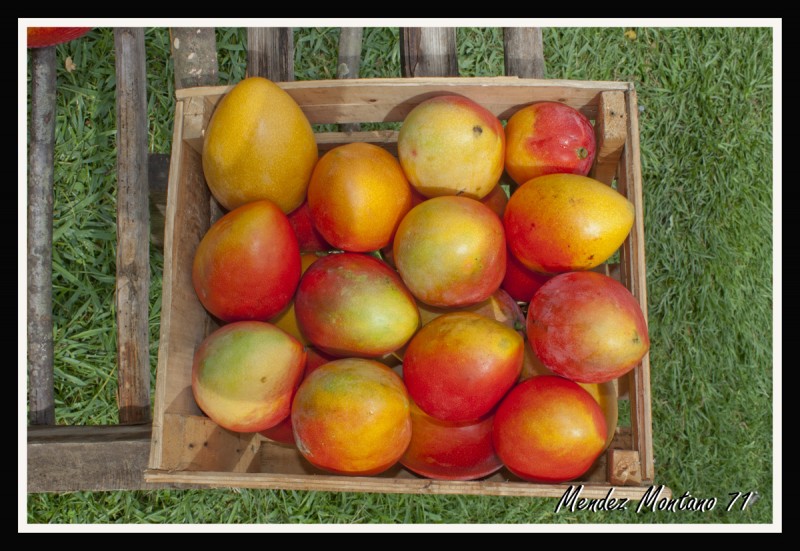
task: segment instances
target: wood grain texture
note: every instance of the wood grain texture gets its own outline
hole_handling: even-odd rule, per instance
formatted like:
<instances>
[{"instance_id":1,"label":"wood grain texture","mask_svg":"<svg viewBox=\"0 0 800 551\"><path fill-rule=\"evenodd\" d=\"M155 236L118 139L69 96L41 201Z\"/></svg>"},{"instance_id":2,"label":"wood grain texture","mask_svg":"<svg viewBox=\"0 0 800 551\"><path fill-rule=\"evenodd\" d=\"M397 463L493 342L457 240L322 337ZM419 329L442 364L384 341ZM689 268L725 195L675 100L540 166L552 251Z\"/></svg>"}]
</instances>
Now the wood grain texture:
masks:
<instances>
[{"instance_id":1,"label":"wood grain texture","mask_svg":"<svg viewBox=\"0 0 800 551\"><path fill-rule=\"evenodd\" d=\"M363 32L363 27L342 27L340 31L337 73L337 79L354 79L359 77ZM359 132L361 127L359 123L345 123L340 126L340 130L344 132Z\"/></svg>"},{"instance_id":2,"label":"wood grain texture","mask_svg":"<svg viewBox=\"0 0 800 551\"><path fill-rule=\"evenodd\" d=\"M117 139L117 225L116 292L118 359L118 394L119 418L121 423L147 422L151 420L149 337L149 286L150 280L149 245L148 156L148 130L146 88L146 60L143 28L120 27L114 30L116 59Z\"/></svg>"},{"instance_id":3,"label":"wood grain texture","mask_svg":"<svg viewBox=\"0 0 800 551\"><path fill-rule=\"evenodd\" d=\"M279 84L297 102L312 124L339 124L349 122L402 122L411 109L429 97L451 93L459 93L479 103L501 119L507 119L525 104L537 101L557 101L574 107L591 119L596 118L600 93L606 91L627 91L627 83L602 81L574 81L555 79L520 79L516 77L426 77L422 78L380 78L284 82ZM205 97L213 106L232 86L219 86L176 91L176 98Z\"/></svg>"},{"instance_id":4,"label":"wood grain texture","mask_svg":"<svg viewBox=\"0 0 800 551\"><path fill-rule=\"evenodd\" d=\"M195 348L207 333L206 320L208 316L194 292L191 277L191 267L196 248L209 226L211 194L202 176L201 154L186 146L183 139L184 125L184 101L178 101L176 105L165 222L164 265L162 284L162 308L154 406L153 437L150 465L162 465L162 444L165 440L163 421L167 413L174 409L187 414L200 414L190 391L191 365Z\"/></svg>"},{"instance_id":5,"label":"wood grain texture","mask_svg":"<svg viewBox=\"0 0 800 551\"><path fill-rule=\"evenodd\" d=\"M482 495L551 498L561 498L569 488L582 483L577 481L567 484L544 484L514 481L449 481L415 478L349 477L322 474L300 475L274 475L259 473L231 473L190 471L170 472L148 469L145 473L145 480L152 483L190 484L201 485L212 488L235 487L266 489L301 490L341 492L423 494L432 495ZM608 484L586 483L581 494L582 498L599 498L606 497L610 489L614 488L614 497L640 500L649 487L613 486ZM671 497L671 491L665 487L661 497Z\"/></svg>"},{"instance_id":6,"label":"wood grain texture","mask_svg":"<svg viewBox=\"0 0 800 551\"><path fill-rule=\"evenodd\" d=\"M294 80L294 52L293 29L282 27L248 27L247 32L247 77L260 76L275 82L284 82Z\"/></svg>"},{"instance_id":7,"label":"wood grain texture","mask_svg":"<svg viewBox=\"0 0 800 551\"><path fill-rule=\"evenodd\" d=\"M425 77L429 76L450 77L459 75L456 45L456 29L452 27L403 27L401 31L400 51L401 57L401 74L405 77Z\"/></svg>"},{"instance_id":8,"label":"wood grain texture","mask_svg":"<svg viewBox=\"0 0 800 551\"><path fill-rule=\"evenodd\" d=\"M639 303L646 322L648 317L648 303L646 285L646 267L644 243L645 239L644 226L643 187L641 172L638 121L638 104L635 91L630 84L630 90L626 94L627 138L619 165L618 191L627 197L634 205L634 224L630 234L620 249L620 266L621 280L636 298ZM650 359L648 353L629 376L629 393L632 413L631 417L634 448L639 452L643 482L654 480L654 467L650 379Z\"/></svg>"},{"instance_id":9,"label":"wood grain texture","mask_svg":"<svg viewBox=\"0 0 800 551\"><path fill-rule=\"evenodd\" d=\"M56 94L56 55L55 46L30 49L31 71L31 97L30 138L28 154L27 211L27 329L28 417L30 424L55 424L53 363L54 359L52 309L53 194Z\"/></svg>"},{"instance_id":10,"label":"wood grain texture","mask_svg":"<svg viewBox=\"0 0 800 551\"><path fill-rule=\"evenodd\" d=\"M541 28L537 27L504 27L503 31L504 37L504 54L505 74L509 76L517 76L521 78L533 78L540 79L545 78L545 66L543 40Z\"/></svg>"},{"instance_id":11,"label":"wood grain texture","mask_svg":"<svg viewBox=\"0 0 800 551\"><path fill-rule=\"evenodd\" d=\"M174 80L176 89L203 86L214 86L218 84L218 63L215 27L170 27L170 45L174 66ZM155 246L163 249L167 189L169 165L169 154L150 153L148 165L149 204L151 243Z\"/></svg>"},{"instance_id":12,"label":"wood grain texture","mask_svg":"<svg viewBox=\"0 0 800 551\"><path fill-rule=\"evenodd\" d=\"M623 92L601 92L595 126L596 144L597 144L595 161L589 175L594 178L610 186L616 174L623 147L627 136L627 120L625 102L625 96Z\"/></svg>"},{"instance_id":13,"label":"wood grain texture","mask_svg":"<svg viewBox=\"0 0 800 551\"><path fill-rule=\"evenodd\" d=\"M640 486L642 482L641 467L638 450L623 450L611 449L607 451L608 457L608 480L610 484L617 486L623 486L627 485Z\"/></svg>"},{"instance_id":14,"label":"wood grain texture","mask_svg":"<svg viewBox=\"0 0 800 551\"><path fill-rule=\"evenodd\" d=\"M203 486L187 486L168 483L146 483L143 474L146 468L150 446L151 428L149 424L138 425L29 427L27 437L27 493L87 491L134 490L170 488L199 488Z\"/></svg>"},{"instance_id":15,"label":"wood grain texture","mask_svg":"<svg viewBox=\"0 0 800 551\"><path fill-rule=\"evenodd\" d=\"M150 224L150 240L153 245L163 250L164 234L164 219L166 208L166 202L169 167L169 155L161 153L149 153L148 158L148 182L149 192L148 196Z\"/></svg>"},{"instance_id":16,"label":"wood grain texture","mask_svg":"<svg viewBox=\"0 0 800 551\"><path fill-rule=\"evenodd\" d=\"M171 51L174 63L174 80L176 89L187 88L199 86L212 86L218 84L218 63L215 27L171 27L170 32Z\"/></svg>"}]
</instances>

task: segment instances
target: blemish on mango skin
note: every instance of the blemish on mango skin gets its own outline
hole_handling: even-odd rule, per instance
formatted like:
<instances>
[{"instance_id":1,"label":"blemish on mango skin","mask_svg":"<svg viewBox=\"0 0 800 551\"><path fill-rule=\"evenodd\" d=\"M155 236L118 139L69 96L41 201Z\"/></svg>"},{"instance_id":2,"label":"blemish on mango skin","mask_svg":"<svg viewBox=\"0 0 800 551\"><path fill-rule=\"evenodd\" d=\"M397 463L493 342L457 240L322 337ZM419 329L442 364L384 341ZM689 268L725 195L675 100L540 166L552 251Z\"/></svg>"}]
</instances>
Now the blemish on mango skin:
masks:
<instances>
[{"instance_id":1,"label":"blemish on mango skin","mask_svg":"<svg viewBox=\"0 0 800 551\"><path fill-rule=\"evenodd\" d=\"M476 138L482 135L483 131L482 127L478 125L475 125L472 130Z\"/></svg>"}]
</instances>

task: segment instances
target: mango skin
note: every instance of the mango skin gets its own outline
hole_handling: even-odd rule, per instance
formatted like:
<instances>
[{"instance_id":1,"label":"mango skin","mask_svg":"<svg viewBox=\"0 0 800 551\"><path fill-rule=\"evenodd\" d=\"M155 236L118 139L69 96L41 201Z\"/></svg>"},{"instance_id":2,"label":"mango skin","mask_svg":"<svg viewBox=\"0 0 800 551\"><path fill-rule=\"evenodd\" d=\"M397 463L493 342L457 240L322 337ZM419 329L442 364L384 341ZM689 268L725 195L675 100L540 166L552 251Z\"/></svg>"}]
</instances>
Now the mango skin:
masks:
<instances>
[{"instance_id":1,"label":"mango skin","mask_svg":"<svg viewBox=\"0 0 800 551\"><path fill-rule=\"evenodd\" d=\"M440 420L459 422L474 421L489 413L518 380L522 369L524 348L524 338L515 330L500 322L473 312L458 311L439 316L421 328L411 340L404 354L403 376L410 395L416 404L426 413Z\"/></svg>"},{"instance_id":2,"label":"mango skin","mask_svg":"<svg viewBox=\"0 0 800 551\"><path fill-rule=\"evenodd\" d=\"M305 377L293 399L291 418L295 442L299 451L313 465L336 474L359 475L372 475L385 471L397 462L408 446L411 438L411 424L409 396L401 378L388 367L373 360L357 358L345 358L323 364Z\"/></svg>"},{"instance_id":3,"label":"mango skin","mask_svg":"<svg viewBox=\"0 0 800 551\"><path fill-rule=\"evenodd\" d=\"M243 205L225 215L214 223L202 238L195 252L192 268L193 287L202 305L213 315L225 322L248 320L264 321L276 315L289 305L299 282L301 273L301 259L297 239L285 214L272 201L260 200Z\"/></svg>"},{"instance_id":4,"label":"mango skin","mask_svg":"<svg viewBox=\"0 0 800 551\"><path fill-rule=\"evenodd\" d=\"M618 380L614 379L603 383L577 383L583 388L590 393L600 406L605 416L607 431L605 450L609 447L615 437L619 418L618 397ZM532 350L530 342L526 341L525 346L525 360L520 378L520 382L539 375L555 375L552 371L545 366Z\"/></svg>"},{"instance_id":5,"label":"mango skin","mask_svg":"<svg viewBox=\"0 0 800 551\"><path fill-rule=\"evenodd\" d=\"M649 350L650 342L645 319L638 301L622 284L610 277L594 272L572 272L555 276L537 291L530 304L526 320L528 337L534 351L543 364L555 374L582 383L603 383L616 379L632 370Z\"/></svg>"},{"instance_id":6,"label":"mango skin","mask_svg":"<svg viewBox=\"0 0 800 551\"><path fill-rule=\"evenodd\" d=\"M316 261L307 269L300 282L294 300L295 313L299 329L312 344L324 352L340 357L357 357L376 358L395 351L407 342L419 327L420 319L416 302L396 272L383 262L367 254L346 252L326 256Z\"/></svg>"},{"instance_id":7,"label":"mango skin","mask_svg":"<svg viewBox=\"0 0 800 551\"><path fill-rule=\"evenodd\" d=\"M370 143L355 142L333 148L322 156L313 171L308 189L308 204L314 226L328 243L334 248L352 252L371 252L386 246L390 243L401 220L412 206L411 188L397 159L385 149Z\"/></svg>"},{"instance_id":8,"label":"mango skin","mask_svg":"<svg viewBox=\"0 0 800 551\"><path fill-rule=\"evenodd\" d=\"M499 288L506 270L506 243L502 223L493 211L479 201L466 197L442 196L429 199L412 208L401 221L393 242L393 260L404 282L415 297L429 305L439 307L458 307L484 301Z\"/></svg>"},{"instance_id":9,"label":"mango skin","mask_svg":"<svg viewBox=\"0 0 800 551\"><path fill-rule=\"evenodd\" d=\"M523 479L536 482L556 483L572 480L584 474L592 465L605 448L607 429L605 418L601 407L589 393L574 382L558 376L539 375L521 382L512 389L499 405L494 417L493 434L494 445L499 457L510 471Z\"/></svg>"},{"instance_id":10,"label":"mango skin","mask_svg":"<svg viewBox=\"0 0 800 551\"><path fill-rule=\"evenodd\" d=\"M212 194L225 209L232 210L248 202L260 199L271 199L288 215L304 201L313 169L318 159L318 150L311 125L300 107L290 95L276 84L263 77L249 77L236 84L219 102L207 126L204 136L202 162L205 179Z\"/></svg>"},{"instance_id":11,"label":"mango skin","mask_svg":"<svg viewBox=\"0 0 800 551\"><path fill-rule=\"evenodd\" d=\"M463 423L442 421L428 415L411 400L412 435L410 444L400 459L401 464L418 475L433 479L446 480L472 480L488 476L503 467L502 463L495 452L492 437L493 415L488 415L476 421Z\"/></svg>"},{"instance_id":12,"label":"mango skin","mask_svg":"<svg viewBox=\"0 0 800 551\"><path fill-rule=\"evenodd\" d=\"M445 195L462 195L479 200L489 194L498 182L504 170L505 154L505 135L502 124L490 111L466 97L455 95L444 95L428 99L416 106L405 118L398 135L398 158L409 181L419 193L428 198Z\"/></svg>"},{"instance_id":13,"label":"mango skin","mask_svg":"<svg viewBox=\"0 0 800 551\"><path fill-rule=\"evenodd\" d=\"M279 314L268 321L298 339L304 345L310 345L310 342L301 331L298 324L294 304L294 300L291 300L288 306ZM305 273L309 266L321 257L313 253L301 253L301 273Z\"/></svg>"},{"instance_id":14,"label":"mango skin","mask_svg":"<svg viewBox=\"0 0 800 551\"><path fill-rule=\"evenodd\" d=\"M554 102L540 102L525 106L510 117L505 128L506 138L506 159L505 166L508 173L517 184L521 184L535 177L555 173L572 173L586 176L590 172L596 153L596 141L594 128L588 118L579 111L565 104Z\"/></svg>"},{"instance_id":15,"label":"mango skin","mask_svg":"<svg viewBox=\"0 0 800 551\"><path fill-rule=\"evenodd\" d=\"M603 263L616 252L630 233L634 220L634 206L629 200L609 186L589 177L572 174L552 174L531 179L517 189L511 196L505 212L503 222L510 251L527 269L550 274L591 269Z\"/></svg>"},{"instance_id":16,"label":"mango skin","mask_svg":"<svg viewBox=\"0 0 800 551\"><path fill-rule=\"evenodd\" d=\"M265 430L259 431L261 435L275 442L286 445L291 446L295 445L293 429L291 421L291 415L289 415L278 424ZM316 369L325 364L338 358L332 357L321 352L310 346L305 346L307 357L305 367L301 381Z\"/></svg>"},{"instance_id":17,"label":"mango skin","mask_svg":"<svg viewBox=\"0 0 800 551\"><path fill-rule=\"evenodd\" d=\"M269 323L257 321L241 321L222 326L203 340L194 354L192 370L192 390L196 403L205 414L223 428L237 432L258 432L277 425L290 414L291 398L303 375L306 363L306 353L302 344L293 337Z\"/></svg>"}]
</instances>

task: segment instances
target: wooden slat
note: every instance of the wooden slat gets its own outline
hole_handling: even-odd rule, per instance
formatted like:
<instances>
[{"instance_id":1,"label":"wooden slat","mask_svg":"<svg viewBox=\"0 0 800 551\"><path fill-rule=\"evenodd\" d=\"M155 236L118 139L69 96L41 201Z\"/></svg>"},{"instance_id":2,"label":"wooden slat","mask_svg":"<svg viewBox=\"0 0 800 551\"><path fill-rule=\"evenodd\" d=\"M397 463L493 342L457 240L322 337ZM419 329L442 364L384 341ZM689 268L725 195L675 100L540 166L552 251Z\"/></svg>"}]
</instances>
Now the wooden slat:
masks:
<instances>
[{"instance_id":1,"label":"wooden slat","mask_svg":"<svg viewBox=\"0 0 800 551\"><path fill-rule=\"evenodd\" d=\"M559 101L580 110L591 119L596 118L600 92L606 91L627 91L627 83L602 81L571 81L555 79L521 79L514 77L472 77L448 78L427 77L423 78L376 78L345 80L296 81L278 84L297 101L312 124L339 124L349 122L401 122L411 109L429 97L450 93L459 93L476 101L502 119L507 119L522 105L536 101ZM206 97L212 106L233 86L219 86L176 91L176 98Z\"/></svg>"},{"instance_id":2,"label":"wooden slat","mask_svg":"<svg viewBox=\"0 0 800 551\"><path fill-rule=\"evenodd\" d=\"M627 117L625 113L625 96L623 92L605 92L601 94L595 128L597 146L595 162L590 173L592 177L610 186L616 175L618 164L627 135Z\"/></svg>"},{"instance_id":3,"label":"wooden slat","mask_svg":"<svg viewBox=\"0 0 800 551\"><path fill-rule=\"evenodd\" d=\"M149 340L149 220L148 189L148 132L144 28L115 28L117 121L117 228L116 295L118 347L118 392L119 418L121 423L148 422L151 418Z\"/></svg>"},{"instance_id":4,"label":"wooden slat","mask_svg":"<svg viewBox=\"0 0 800 551\"><path fill-rule=\"evenodd\" d=\"M56 92L56 55L55 46L29 50L31 61L31 96L30 143L28 157L27 245L27 326L28 396L29 420L31 424L51 424L55 422L54 405L52 297L53 190Z\"/></svg>"},{"instance_id":5,"label":"wooden slat","mask_svg":"<svg viewBox=\"0 0 800 551\"><path fill-rule=\"evenodd\" d=\"M150 446L151 428L149 424L138 425L29 427L27 435L27 493L83 491L135 490L167 488L198 488L202 486L186 486L169 483L146 483L143 474L146 468Z\"/></svg>"},{"instance_id":6,"label":"wooden slat","mask_svg":"<svg viewBox=\"0 0 800 551\"><path fill-rule=\"evenodd\" d=\"M378 145L389 151L391 153L396 156L397 152L397 141L398 131L390 130L375 130L371 131L319 132L315 134L315 139L321 155L335 147L354 142L363 142ZM203 140L201 136L196 134L191 137L186 137L186 144L193 150L198 153L202 153Z\"/></svg>"},{"instance_id":7,"label":"wooden slat","mask_svg":"<svg viewBox=\"0 0 800 551\"><path fill-rule=\"evenodd\" d=\"M337 79L354 79L359 77L363 32L363 27L341 27L340 34L338 56ZM345 123L339 128L344 132L356 132L360 131L360 124L356 123Z\"/></svg>"},{"instance_id":8,"label":"wooden slat","mask_svg":"<svg viewBox=\"0 0 800 551\"><path fill-rule=\"evenodd\" d=\"M406 27L401 29L401 39L400 43L402 71L403 77L458 76L459 72L458 68L456 44L456 29L452 27Z\"/></svg>"},{"instance_id":9,"label":"wooden slat","mask_svg":"<svg viewBox=\"0 0 800 551\"><path fill-rule=\"evenodd\" d=\"M183 267L190 266L197 245L208 227L209 211L210 193L202 178L201 158L199 153L183 146L184 101L177 101L176 106L172 142L167 208L165 219L165 230L163 287L156 391L154 405L153 442L150 460L151 465L162 465L162 443L164 439L162 422L171 405L177 403L186 412L193 402L191 393L186 394L184 385L172 385L167 359L172 357L173 365L191 365L194 347L205 336L205 327L196 321L205 319L206 315L193 290L190 272ZM184 208L178 209L177 204L181 204Z\"/></svg>"},{"instance_id":10,"label":"wooden slat","mask_svg":"<svg viewBox=\"0 0 800 551\"><path fill-rule=\"evenodd\" d=\"M145 473L145 480L154 483L195 484L213 488L236 487L270 489L380 493L485 495L557 498L561 498L568 489L582 483L544 484L523 482L481 481L448 481L417 478L347 477L321 474L307 475L274 475L259 473L229 473L188 471L170 472L148 469ZM640 500L649 487L617 486L587 483L580 496L586 498L605 498L612 487L614 497ZM661 497L671 497L671 491L665 487Z\"/></svg>"},{"instance_id":11,"label":"wooden slat","mask_svg":"<svg viewBox=\"0 0 800 551\"><path fill-rule=\"evenodd\" d=\"M204 86L214 86L218 84L218 62L215 27L175 27L170 29L170 44L174 67L174 81L176 89ZM169 154L150 153L148 162L149 202L151 243L158 248L163 248L164 236L164 217L166 209L166 195L169 166Z\"/></svg>"},{"instance_id":12,"label":"wooden slat","mask_svg":"<svg viewBox=\"0 0 800 551\"><path fill-rule=\"evenodd\" d=\"M160 153L150 153L148 156L148 176L149 198L150 232L150 239L152 244L157 247L163 249L164 233L164 219L166 208L166 202L169 167L169 155Z\"/></svg>"},{"instance_id":13,"label":"wooden slat","mask_svg":"<svg viewBox=\"0 0 800 551\"><path fill-rule=\"evenodd\" d=\"M628 136L619 167L618 190L634 204L634 226L630 235L620 250L620 270L621 280L638 300L646 321L647 318L646 266L644 244L644 217L638 122L638 106L635 91L632 86L626 96L626 108L628 116L627 130ZM632 372L632 376L629 380L630 387L631 417L634 448L639 452L642 480L651 481L654 477L654 465L650 385L650 369L649 354L646 354L641 363Z\"/></svg>"},{"instance_id":14,"label":"wooden slat","mask_svg":"<svg viewBox=\"0 0 800 551\"><path fill-rule=\"evenodd\" d=\"M276 82L294 81L294 52L293 29L281 27L248 27L247 32L247 76L260 76Z\"/></svg>"},{"instance_id":15,"label":"wooden slat","mask_svg":"<svg viewBox=\"0 0 800 551\"><path fill-rule=\"evenodd\" d=\"M540 79L545 78L545 64L543 52L543 41L541 28L535 27L503 27L504 37L504 52L505 74L511 76L517 76L521 78L535 78Z\"/></svg>"},{"instance_id":16,"label":"wooden slat","mask_svg":"<svg viewBox=\"0 0 800 551\"><path fill-rule=\"evenodd\" d=\"M218 84L218 63L215 27L170 27L171 49L174 64L174 73L175 89L202 86L212 86Z\"/></svg>"}]
</instances>

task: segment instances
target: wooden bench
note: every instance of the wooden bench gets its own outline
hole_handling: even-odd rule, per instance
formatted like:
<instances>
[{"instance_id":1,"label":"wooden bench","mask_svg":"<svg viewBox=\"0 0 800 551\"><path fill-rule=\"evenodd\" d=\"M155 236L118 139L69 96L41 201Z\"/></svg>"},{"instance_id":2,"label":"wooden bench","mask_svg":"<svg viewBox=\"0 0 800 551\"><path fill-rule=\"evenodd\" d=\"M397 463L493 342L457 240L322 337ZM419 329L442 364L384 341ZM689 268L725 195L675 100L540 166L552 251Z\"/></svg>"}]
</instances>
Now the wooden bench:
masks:
<instances>
[{"instance_id":1,"label":"wooden bench","mask_svg":"<svg viewBox=\"0 0 800 551\"><path fill-rule=\"evenodd\" d=\"M28 492L159 488L165 485L144 483L142 474L148 463L151 436L150 371L148 333L149 235L153 227L155 244L163 234L163 214L169 158L165 155L148 155L144 34L142 28L116 28L115 33L117 85L118 154L117 225L117 307L119 426L55 426L53 391L52 292L51 274L52 248L53 138L55 98L55 48L31 50L32 78L31 146L29 155L28 276L29 423L27 444ZM457 76L456 28L401 28L400 46L403 77ZM176 89L219 84L215 29L211 28L174 28L170 30ZM247 75L260 75L275 81L292 81L294 52L292 28L248 28L247 33ZM544 78L544 65L541 30L534 28L504 28L505 74L528 78ZM356 78L359 74L362 28L342 27L340 35L337 78ZM613 168L623 145L614 141L612 131L601 154ZM611 116L604 120L603 113L613 113L613 105L603 106L597 123L613 125ZM358 125L342 125L342 132L358 131Z\"/></svg>"}]
</instances>

